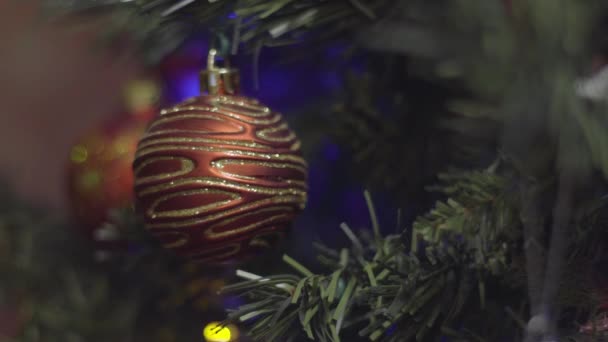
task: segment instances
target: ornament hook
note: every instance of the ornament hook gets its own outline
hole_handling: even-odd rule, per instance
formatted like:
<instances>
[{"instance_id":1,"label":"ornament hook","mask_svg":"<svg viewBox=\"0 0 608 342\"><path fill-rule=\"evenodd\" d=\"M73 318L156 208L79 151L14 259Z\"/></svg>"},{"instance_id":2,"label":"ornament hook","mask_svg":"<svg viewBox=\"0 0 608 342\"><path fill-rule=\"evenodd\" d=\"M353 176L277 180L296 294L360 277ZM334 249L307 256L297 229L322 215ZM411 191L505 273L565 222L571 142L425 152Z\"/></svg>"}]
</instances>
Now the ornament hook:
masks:
<instances>
[{"instance_id":1,"label":"ornament hook","mask_svg":"<svg viewBox=\"0 0 608 342\"><path fill-rule=\"evenodd\" d=\"M215 59L217 55L217 50L215 49L211 49L209 52L207 62L207 69L210 70L214 70L215 68Z\"/></svg>"},{"instance_id":2,"label":"ornament hook","mask_svg":"<svg viewBox=\"0 0 608 342\"><path fill-rule=\"evenodd\" d=\"M239 71L229 67L229 61L225 61L226 67L220 67L216 66L216 61L218 54L217 49L210 49L207 60L207 70L201 71L201 91L206 92L210 95L236 95L239 90Z\"/></svg>"}]
</instances>

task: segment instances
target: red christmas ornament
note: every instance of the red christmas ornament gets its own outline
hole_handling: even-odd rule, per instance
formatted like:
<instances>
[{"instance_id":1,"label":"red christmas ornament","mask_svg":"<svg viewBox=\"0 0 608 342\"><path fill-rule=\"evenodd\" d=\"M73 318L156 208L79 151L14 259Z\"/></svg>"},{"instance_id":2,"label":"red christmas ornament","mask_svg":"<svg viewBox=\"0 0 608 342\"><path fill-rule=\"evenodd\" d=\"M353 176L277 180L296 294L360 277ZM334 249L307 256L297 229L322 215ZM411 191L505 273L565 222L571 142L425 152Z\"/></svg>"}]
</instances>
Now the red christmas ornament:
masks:
<instances>
[{"instance_id":1,"label":"red christmas ornament","mask_svg":"<svg viewBox=\"0 0 608 342\"><path fill-rule=\"evenodd\" d=\"M22 301L17 300L17 301L0 305L0 341L7 341L15 339L22 333L29 320L31 319L31 313L26 310L25 305Z\"/></svg>"},{"instance_id":2,"label":"red christmas ornament","mask_svg":"<svg viewBox=\"0 0 608 342\"><path fill-rule=\"evenodd\" d=\"M151 104L158 99L159 89L157 84L151 81L141 80L131 84L128 90L128 106L130 110L87 132L71 148L67 172L68 195L74 217L79 224L87 229L88 234L95 233L108 218L108 214L111 209L119 209L132 207L133 201L133 179L132 164L137 146L139 140L145 131L147 125L154 115L154 110Z\"/></svg>"},{"instance_id":3,"label":"red christmas ornament","mask_svg":"<svg viewBox=\"0 0 608 342\"><path fill-rule=\"evenodd\" d=\"M307 165L300 153L300 143L280 114L273 112L256 100L236 95L238 88L238 70L214 67L215 51L211 50L209 61L209 69L202 73L202 86L209 94L190 99L174 107L163 110L158 118L153 121L139 145L134 163L136 204L143 215L146 228L168 248L180 255L196 261L215 263L240 260L262 249L272 248L278 239L284 235L297 214L305 207L307 186Z\"/></svg>"}]
</instances>

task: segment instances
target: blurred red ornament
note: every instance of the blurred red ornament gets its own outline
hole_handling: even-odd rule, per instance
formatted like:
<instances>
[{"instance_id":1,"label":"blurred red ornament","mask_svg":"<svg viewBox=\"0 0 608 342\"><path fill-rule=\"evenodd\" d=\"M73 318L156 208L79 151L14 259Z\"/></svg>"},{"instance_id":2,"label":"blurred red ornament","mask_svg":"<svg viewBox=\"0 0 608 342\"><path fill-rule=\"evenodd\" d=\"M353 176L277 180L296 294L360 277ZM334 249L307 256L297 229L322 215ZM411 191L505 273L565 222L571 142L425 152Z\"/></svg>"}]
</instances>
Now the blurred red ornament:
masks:
<instances>
[{"instance_id":1,"label":"blurred red ornament","mask_svg":"<svg viewBox=\"0 0 608 342\"><path fill-rule=\"evenodd\" d=\"M202 86L210 95L197 97L165 110L152 123L139 145L134 163L136 200L137 209L143 214L146 228L168 248L191 260L214 263L242 260L262 249L272 248L285 233L297 214L305 207L307 186L307 165L300 153L300 142L281 116L253 99L238 96L238 70L214 67L214 50L209 57L209 69L202 73Z\"/></svg>"},{"instance_id":2,"label":"blurred red ornament","mask_svg":"<svg viewBox=\"0 0 608 342\"><path fill-rule=\"evenodd\" d=\"M15 339L22 331L28 320L28 316L24 314L19 306L0 305L0 341L9 341Z\"/></svg>"},{"instance_id":3,"label":"blurred red ornament","mask_svg":"<svg viewBox=\"0 0 608 342\"><path fill-rule=\"evenodd\" d=\"M160 92L158 83L148 80L140 80L130 83L126 95L128 109L123 113L96 127L87 132L71 148L67 174L68 182L68 194L74 218L93 238L95 233L108 218L108 213L113 209L131 208L133 203L133 178L132 165L137 145L149 122L155 114L155 108L153 104L157 102ZM108 238L103 236L101 240Z\"/></svg>"},{"instance_id":4,"label":"blurred red ornament","mask_svg":"<svg viewBox=\"0 0 608 342\"><path fill-rule=\"evenodd\" d=\"M599 316L595 318L583 325L579 328L579 332L586 334L605 334L608 330L608 317L606 313L604 313Z\"/></svg>"},{"instance_id":5,"label":"blurred red ornament","mask_svg":"<svg viewBox=\"0 0 608 342\"><path fill-rule=\"evenodd\" d=\"M28 302L26 293L20 290L5 292L5 297L0 304L0 341L13 341L23 332L32 317L32 313L31 308Z\"/></svg>"}]
</instances>

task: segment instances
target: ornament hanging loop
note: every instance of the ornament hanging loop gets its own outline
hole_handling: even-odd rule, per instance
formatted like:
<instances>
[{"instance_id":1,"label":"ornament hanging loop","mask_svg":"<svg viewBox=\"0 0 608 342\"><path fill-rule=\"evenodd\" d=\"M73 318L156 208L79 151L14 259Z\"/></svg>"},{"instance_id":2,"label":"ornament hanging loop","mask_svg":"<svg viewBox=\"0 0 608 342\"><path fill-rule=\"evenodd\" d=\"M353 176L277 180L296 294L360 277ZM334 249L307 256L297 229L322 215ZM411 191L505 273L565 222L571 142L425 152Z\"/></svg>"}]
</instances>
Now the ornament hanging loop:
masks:
<instances>
[{"instance_id":1,"label":"ornament hanging loop","mask_svg":"<svg viewBox=\"0 0 608 342\"><path fill-rule=\"evenodd\" d=\"M230 68L228 61L225 61L225 67L218 67L216 64L218 57L218 53L216 49L210 49L207 60L207 70L202 71L200 75L201 87L201 92L211 95L235 95L239 93L240 79L238 69Z\"/></svg>"}]
</instances>

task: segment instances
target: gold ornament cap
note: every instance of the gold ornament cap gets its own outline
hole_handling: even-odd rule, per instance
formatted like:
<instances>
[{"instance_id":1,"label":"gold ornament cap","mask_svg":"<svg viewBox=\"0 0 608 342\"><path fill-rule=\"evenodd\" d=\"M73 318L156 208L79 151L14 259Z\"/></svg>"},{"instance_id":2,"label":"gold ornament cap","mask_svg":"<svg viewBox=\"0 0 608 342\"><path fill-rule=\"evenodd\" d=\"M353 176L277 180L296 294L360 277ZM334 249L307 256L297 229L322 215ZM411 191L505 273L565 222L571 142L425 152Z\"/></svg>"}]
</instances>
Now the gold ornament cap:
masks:
<instances>
[{"instance_id":1,"label":"gold ornament cap","mask_svg":"<svg viewBox=\"0 0 608 342\"><path fill-rule=\"evenodd\" d=\"M240 77L238 69L230 68L228 61L226 67L217 67L216 64L217 50L211 49L209 52L207 63L207 70L201 71L200 76L201 92L205 92L211 95L235 95L239 93L240 83Z\"/></svg>"}]
</instances>

